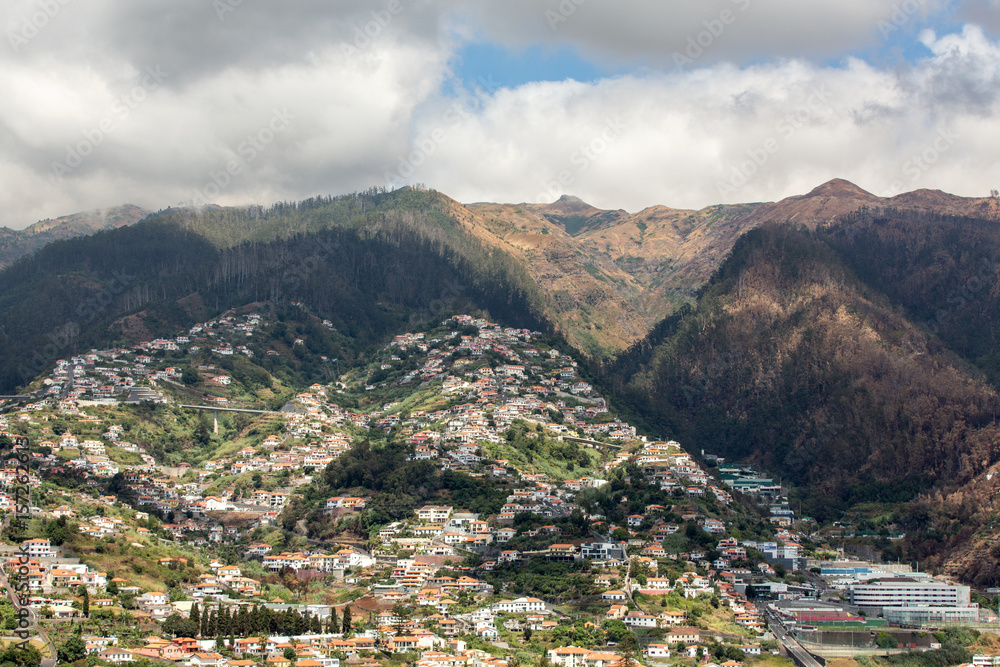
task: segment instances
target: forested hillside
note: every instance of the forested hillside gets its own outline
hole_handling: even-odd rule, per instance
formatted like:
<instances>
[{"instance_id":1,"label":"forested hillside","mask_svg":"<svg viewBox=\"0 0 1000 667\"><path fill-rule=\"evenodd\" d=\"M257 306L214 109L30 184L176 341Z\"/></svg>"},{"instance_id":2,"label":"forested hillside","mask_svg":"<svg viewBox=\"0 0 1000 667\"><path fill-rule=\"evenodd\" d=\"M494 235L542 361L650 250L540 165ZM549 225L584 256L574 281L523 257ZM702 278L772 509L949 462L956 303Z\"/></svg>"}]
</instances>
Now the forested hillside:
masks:
<instances>
[{"instance_id":1,"label":"forested hillside","mask_svg":"<svg viewBox=\"0 0 1000 667\"><path fill-rule=\"evenodd\" d=\"M666 320L645 340L620 358L610 375L624 399L656 429L731 459L756 461L795 484L805 515L834 520L848 507L869 501L904 502L937 485L953 487L972 479L997 460L1000 432L994 418L1000 403L993 387L968 372L965 362L905 316L883 293L862 281L818 234L770 224L745 235L694 305Z\"/></svg>"},{"instance_id":2,"label":"forested hillside","mask_svg":"<svg viewBox=\"0 0 1000 667\"><path fill-rule=\"evenodd\" d=\"M535 288L520 267L504 256L448 229L448 220L429 211L413 211L407 201L408 191L399 192L397 209L392 196L378 193L275 207L268 211L243 210L211 211L200 217L189 211L168 211L135 226L52 244L0 273L0 328L4 350L0 362L0 387L5 393L28 382L58 359L88 348L128 342L138 336L159 335L231 307L264 300L278 305L302 301L342 333L347 347L338 353L346 359L411 321L423 321L460 310L485 309L504 322L548 330Z\"/></svg>"},{"instance_id":3,"label":"forested hillside","mask_svg":"<svg viewBox=\"0 0 1000 667\"><path fill-rule=\"evenodd\" d=\"M54 219L42 220L24 229L13 230L6 227L0 227L0 268L4 268L23 256L39 249L51 242L90 234L107 229L111 229L134 224L149 215L149 211L133 205L125 205L107 209L83 212Z\"/></svg>"},{"instance_id":4,"label":"forested hillside","mask_svg":"<svg viewBox=\"0 0 1000 667\"><path fill-rule=\"evenodd\" d=\"M994 221L877 208L861 210L822 230L821 236L860 278L904 308L909 318L952 350L984 371L995 387L1000 387L1000 223Z\"/></svg>"}]
</instances>

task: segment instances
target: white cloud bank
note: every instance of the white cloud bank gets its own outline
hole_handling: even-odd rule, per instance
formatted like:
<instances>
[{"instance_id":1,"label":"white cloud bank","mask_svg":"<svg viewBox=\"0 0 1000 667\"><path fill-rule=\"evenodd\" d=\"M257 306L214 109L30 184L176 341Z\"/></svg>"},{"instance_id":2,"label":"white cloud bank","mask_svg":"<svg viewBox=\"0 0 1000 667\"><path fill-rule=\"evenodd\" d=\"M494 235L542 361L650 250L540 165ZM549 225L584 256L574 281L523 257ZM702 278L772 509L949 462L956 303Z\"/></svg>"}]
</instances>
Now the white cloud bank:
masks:
<instances>
[{"instance_id":1,"label":"white cloud bank","mask_svg":"<svg viewBox=\"0 0 1000 667\"><path fill-rule=\"evenodd\" d=\"M888 25L915 33L935 2L872 0L688 1L670 3L636 0L608 3L591 0L509 0L499 3L429 0L343 0L335 4L306 0L291 6L243 1L18 0L5 4L0 17L8 41L0 51L0 221L14 228L73 211L130 202L154 209L205 198L224 204L259 203L419 181L463 201L539 201L570 192L603 207L635 210L656 203L693 208L719 202L770 200L803 192L832 177L845 177L881 195L925 186L976 196L1000 185L1000 101L1000 45L972 23L956 34L921 34L926 56L902 67L876 66L858 58L827 62L833 56L877 47ZM450 95L452 58L469 38L492 40L513 46L537 43L571 46L585 56L608 63L635 63L634 74L589 82L538 82L502 89L485 74L478 89Z\"/></svg>"}]
</instances>

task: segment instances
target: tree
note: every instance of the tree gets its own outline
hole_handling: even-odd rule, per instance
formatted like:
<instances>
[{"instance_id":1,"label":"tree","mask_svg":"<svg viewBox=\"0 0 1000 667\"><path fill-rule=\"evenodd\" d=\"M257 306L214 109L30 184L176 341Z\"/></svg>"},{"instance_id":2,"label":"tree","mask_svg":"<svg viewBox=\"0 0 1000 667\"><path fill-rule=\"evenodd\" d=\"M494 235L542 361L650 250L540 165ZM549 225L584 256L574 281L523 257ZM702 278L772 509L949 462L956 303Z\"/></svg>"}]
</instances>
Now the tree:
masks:
<instances>
[{"instance_id":1,"label":"tree","mask_svg":"<svg viewBox=\"0 0 1000 667\"><path fill-rule=\"evenodd\" d=\"M85 642L77 635L73 635L68 639L57 647L57 658L60 663L71 663L85 658L87 654Z\"/></svg>"},{"instance_id":2,"label":"tree","mask_svg":"<svg viewBox=\"0 0 1000 667\"><path fill-rule=\"evenodd\" d=\"M164 633L173 635L175 637L193 637L199 632L199 628L194 622L189 619L184 618L177 614L173 614L165 619L162 625L162 629Z\"/></svg>"},{"instance_id":3,"label":"tree","mask_svg":"<svg viewBox=\"0 0 1000 667\"><path fill-rule=\"evenodd\" d=\"M65 515L47 523L45 527L45 532L52 545L59 546L64 543L68 536Z\"/></svg>"},{"instance_id":4,"label":"tree","mask_svg":"<svg viewBox=\"0 0 1000 667\"><path fill-rule=\"evenodd\" d=\"M337 633L340 629L340 623L338 617L337 612L335 607L331 606L330 611L330 615L327 626L328 632L333 633Z\"/></svg>"},{"instance_id":5,"label":"tree","mask_svg":"<svg viewBox=\"0 0 1000 667\"><path fill-rule=\"evenodd\" d=\"M80 584L78 591L82 598L81 607L84 618L89 618L90 612L90 603L89 592L85 585Z\"/></svg>"},{"instance_id":6,"label":"tree","mask_svg":"<svg viewBox=\"0 0 1000 667\"><path fill-rule=\"evenodd\" d=\"M294 665L297 655L293 647L286 647L283 651L283 657L288 660Z\"/></svg>"},{"instance_id":7,"label":"tree","mask_svg":"<svg viewBox=\"0 0 1000 667\"><path fill-rule=\"evenodd\" d=\"M629 633L627 626L620 619L609 619L604 622L602 627L605 631L608 641L615 642L620 642L623 636Z\"/></svg>"},{"instance_id":8,"label":"tree","mask_svg":"<svg viewBox=\"0 0 1000 667\"><path fill-rule=\"evenodd\" d=\"M41 662L41 655L38 649L29 645L27 649L17 648L15 644L12 644L0 653L0 665L14 665L17 667L38 667Z\"/></svg>"},{"instance_id":9,"label":"tree","mask_svg":"<svg viewBox=\"0 0 1000 667\"><path fill-rule=\"evenodd\" d=\"M197 602L193 602L189 615L189 620L196 624L200 632L201 626L201 617L199 608Z\"/></svg>"},{"instance_id":10,"label":"tree","mask_svg":"<svg viewBox=\"0 0 1000 667\"><path fill-rule=\"evenodd\" d=\"M352 623L351 611L349 606L345 606L343 611L342 624L342 632L345 634L351 631Z\"/></svg>"},{"instance_id":11,"label":"tree","mask_svg":"<svg viewBox=\"0 0 1000 667\"><path fill-rule=\"evenodd\" d=\"M637 659L639 652L639 645L635 634L630 631L621 636L617 646L617 652L623 661L623 667L640 667Z\"/></svg>"},{"instance_id":12,"label":"tree","mask_svg":"<svg viewBox=\"0 0 1000 667\"><path fill-rule=\"evenodd\" d=\"M207 415L204 411L200 411L197 424L194 430L194 439L202 446L207 445L211 439L211 429Z\"/></svg>"},{"instance_id":13,"label":"tree","mask_svg":"<svg viewBox=\"0 0 1000 667\"><path fill-rule=\"evenodd\" d=\"M524 641L529 643L532 635L532 631L531 627L527 626L524 629L523 633Z\"/></svg>"},{"instance_id":14,"label":"tree","mask_svg":"<svg viewBox=\"0 0 1000 667\"><path fill-rule=\"evenodd\" d=\"M392 613L397 619L395 628L398 636L403 636L405 624L408 621L411 614L409 606L398 603L391 608Z\"/></svg>"},{"instance_id":15,"label":"tree","mask_svg":"<svg viewBox=\"0 0 1000 667\"><path fill-rule=\"evenodd\" d=\"M183 369L181 377L182 382L187 385L191 385L195 384L200 380L200 376L194 368L190 366L188 366Z\"/></svg>"}]
</instances>

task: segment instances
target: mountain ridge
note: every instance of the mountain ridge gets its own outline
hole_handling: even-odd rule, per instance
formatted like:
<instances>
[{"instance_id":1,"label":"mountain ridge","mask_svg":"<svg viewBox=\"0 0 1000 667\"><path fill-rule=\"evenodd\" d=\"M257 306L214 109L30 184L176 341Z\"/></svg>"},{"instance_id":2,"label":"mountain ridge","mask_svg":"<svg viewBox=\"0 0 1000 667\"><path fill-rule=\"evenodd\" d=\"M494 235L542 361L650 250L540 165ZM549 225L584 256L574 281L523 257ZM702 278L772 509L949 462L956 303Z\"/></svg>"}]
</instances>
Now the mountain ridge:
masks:
<instances>
[{"instance_id":1,"label":"mountain ridge","mask_svg":"<svg viewBox=\"0 0 1000 667\"><path fill-rule=\"evenodd\" d=\"M39 221L21 230L15 230L5 227L0 228L0 269L8 266L21 257L37 250L50 242L92 234L98 231L132 225L147 217L150 211L131 204L126 204L115 207L91 210Z\"/></svg>"},{"instance_id":2,"label":"mountain ridge","mask_svg":"<svg viewBox=\"0 0 1000 667\"><path fill-rule=\"evenodd\" d=\"M0 364L6 389L25 383L18 365L27 362L31 378L77 350L128 344L251 303L283 308L300 303L337 333L329 347L310 349L310 336L286 341L290 349L353 363L404 325L430 321L454 312L487 313L503 325L557 332L590 358L590 374L654 433L757 462L797 482L796 500L822 520L874 504L887 509L878 527L920 533L921 520L906 517L928 494L946 494L949 505L923 522L935 531L962 516L980 528L993 507L981 480L997 465L995 345L998 280L979 270L984 257L1000 267L1000 235L993 220L958 216L962 210L991 210L996 202L921 191L901 199L876 197L845 181L832 181L802 195L771 204L719 205L696 211L651 207L637 213L599 211L579 199L563 198L560 212L589 214L575 230L551 220L534 204L462 204L438 192L406 188L243 208L169 209L131 226L52 243L0 274L0 326L4 344ZM941 540L929 553L913 542L885 546L886 553L962 570L955 541Z\"/></svg>"}]
</instances>

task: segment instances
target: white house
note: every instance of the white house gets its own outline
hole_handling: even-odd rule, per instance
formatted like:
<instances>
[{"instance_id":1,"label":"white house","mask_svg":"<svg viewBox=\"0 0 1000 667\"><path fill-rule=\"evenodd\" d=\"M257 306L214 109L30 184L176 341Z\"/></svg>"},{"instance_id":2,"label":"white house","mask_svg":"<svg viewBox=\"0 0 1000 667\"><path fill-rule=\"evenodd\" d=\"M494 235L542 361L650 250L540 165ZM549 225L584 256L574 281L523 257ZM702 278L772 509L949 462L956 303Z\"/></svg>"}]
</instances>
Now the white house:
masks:
<instances>
[{"instance_id":1,"label":"white house","mask_svg":"<svg viewBox=\"0 0 1000 667\"><path fill-rule=\"evenodd\" d=\"M633 627L657 628L656 616L654 616L633 611L626 615L623 620L626 625Z\"/></svg>"},{"instance_id":2,"label":"white house","mask_svg":"<svg viewBox=\"0 0 1000 667\"><path fill-rule=\"evenodd\" d=\"M664 644L649 644L645 651L647 658L656 659L665 659L669 658L671 654L668 645Z\"/></svg>"},{"instance_id":3,"label":"white house","mask_svg":"<svg viewBox=\"0 0 1000 667\"><path fill-rule=\"evenodd\" d=\"M49 539L39 538L26 540L22 544L22 548L26 549L28 558L34 558L55 557L57 554L52 547Z\"/></svg>"},{"instance_id":4,"label":"white house","mask_svg":"<svg viewBox=\"0 0 1000 667\"><path fill-rule=\"evenodd\" d=\"M542 600L535 598L519 598L514 600L497 602L490 607L494 612L515 613L524 613L545 611L545 604Z\"/></svg>"}]
</instances>

